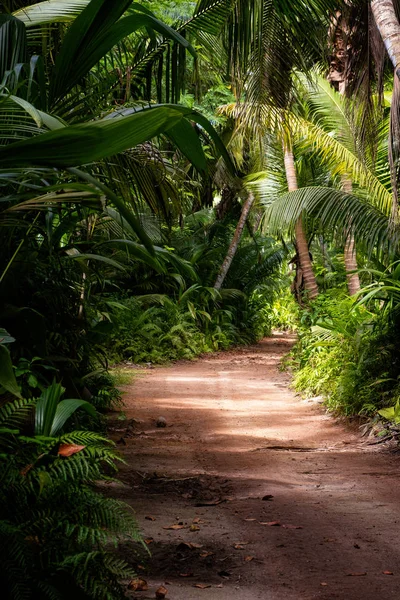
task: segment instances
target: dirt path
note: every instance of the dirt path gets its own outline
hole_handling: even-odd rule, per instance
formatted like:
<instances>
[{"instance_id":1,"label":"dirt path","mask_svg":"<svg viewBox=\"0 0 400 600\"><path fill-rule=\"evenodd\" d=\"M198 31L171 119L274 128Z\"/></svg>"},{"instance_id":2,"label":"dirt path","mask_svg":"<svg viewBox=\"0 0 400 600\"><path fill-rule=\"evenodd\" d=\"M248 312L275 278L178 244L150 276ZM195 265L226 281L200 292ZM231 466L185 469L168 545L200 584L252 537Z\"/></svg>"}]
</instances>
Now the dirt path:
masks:
<instances>
[{"instance_id":1,"label":"dirt path","mask_svg":"<svg viewBox=\"0 0 400 600\"><path fill-rule=\"evenodd\" d=\"M224 353L192 362L146 371L125 391L126 417L139 421L132 428L122 422L116 434L128 464L121 471L122 485L116 486L112 493L132 504L152 555L151 559L141 558L143 577L149 582L149 591L132 594L136 598L154 598L154 590L162 583L168 588L167 600L306 600L314 598L372 600L400 597L400 516L399 463L397 457L374 447L365 447L365 442L323 413L319 406L303 402L288 389L288 376L278 370L279 359L289 350L291 339L284 335L277 335L255 346ZM127 544L121 549L127 559L136 561L133 546ZM166 417L168 426L164 429L154 427L158 416ZM164 528L177 524L176 530Z\"/></svg>"}]
</instances>

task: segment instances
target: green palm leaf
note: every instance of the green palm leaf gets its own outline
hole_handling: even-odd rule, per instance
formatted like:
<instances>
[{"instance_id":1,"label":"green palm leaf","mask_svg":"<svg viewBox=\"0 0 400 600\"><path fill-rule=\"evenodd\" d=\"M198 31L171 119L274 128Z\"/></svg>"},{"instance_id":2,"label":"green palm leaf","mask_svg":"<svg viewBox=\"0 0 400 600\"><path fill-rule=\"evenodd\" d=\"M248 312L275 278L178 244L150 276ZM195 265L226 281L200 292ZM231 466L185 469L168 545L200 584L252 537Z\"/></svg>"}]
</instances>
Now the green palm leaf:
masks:
<instances>
[{"instance_id":1,"label":"green palm leaf","mask_svg":"<svg viewBox=\"0 0 400 600\"><path fill-rule=\"evenodd\" d=\"M77 17L89 4L90 0L45 0L45 1L25 7L14 12L13 16L17 18L24 23L27 28L35 27L49 23L69 22Z\"/></svg>"},{"instance_id":2,"label":"green palm leaf","mask_svg":"<svg viewBox=\"0 0 400 600\"><path fill-rule=\"evenodd\" d=\"M399 238L400 229L389 227L389 217L365 199L332 188L316 187L306 187L293 192L285 194L276 200L268 210L269 226L272 232L281 232L283 228L287 227L292 229L299 216L304 212L318 220L325 229L334 231L339 239L344 242L349 232L353 233L356 240L370 255L376 250L389 255L395 251Z\"/></svg>"}]
</instances>

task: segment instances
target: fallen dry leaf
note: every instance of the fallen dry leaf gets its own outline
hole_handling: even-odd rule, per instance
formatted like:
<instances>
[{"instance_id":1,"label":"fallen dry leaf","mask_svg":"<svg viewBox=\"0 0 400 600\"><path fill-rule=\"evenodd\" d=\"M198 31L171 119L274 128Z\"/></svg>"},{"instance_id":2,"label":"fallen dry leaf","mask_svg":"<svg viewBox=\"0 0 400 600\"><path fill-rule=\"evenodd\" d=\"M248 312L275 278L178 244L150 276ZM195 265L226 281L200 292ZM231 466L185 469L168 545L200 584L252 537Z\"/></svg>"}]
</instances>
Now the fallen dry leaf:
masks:
<instances>
[{"instance_id":1,"label":"fallen dry leaf","mask_svg":"<svg viewBox=\"0 0 400 600\"><path fill-rule=\"evenodd\" d=\"M244 521L249 522L257 521L257 519L255 518L245 518Z\"/></svg>"},{"instance_id":2,"label":"fallen dry leaf","mask_svg":"<svg viewBox=\"0 0 400 600\"><path fill-rule=\"evenodd\" d=\"M61 444L59 447L58 451L58 455L61 456L68 457L73 455L83 450L86 446L82 445L72 444Z\"/></svg>"},{"instance_id":3,"label":"fallen dry leaf","mask_svg":"<svg viewBox=\"0 0 400 600\"><path fill-rule=\"evenodd\" d=\"M174 524L170 526L163 526L163 529L168 530L178 530L186 528L186 527L187 526L178 524Z\"/></svg>"},{"instance_id":4,"label":"fallen dry leaf","mask_svg":"<svg viewBox=\"0 0 400 600\"><path fill-rule=\"evenodd\" d=\"M326 586L329 585L325 582L321 582L320 585L322 586Z\"/></svg>"},{"instance_id":5,"label":"fallen dry leaf","mask_svg":"<svg viewBox=\"0 0 400 600\"><path fill-rule=\"evenodd\" d=\"M274 526L281 526L281 525L280 521L271 521L269 522L260 522L261 525Z\"/></svg>"},{"instance_id":6,"label":"fallen dry leaf","mask_svg":"<svg viewBox=\"0 0 400 600\"><path fill-rule=\"evenodd\" d=\"M394 573L390 571L386 570L382 572L384 575L393 575Z\"/></svg>"},{"instance_id":7,"label":"fallen dry leaf","mask_svg":"<svg viewBox=\"0 0 400 600\"><path fill-rule=\"evenodd\" d=\"M215 553L214 552L210 552L206 551L199 554L201 555L198 555L202 558L204 558L215 555Z\"/></svg>"},{"instance_id":8,"label":"fallen dry leaf","mask_svg":"<svg viewBox=\"0 0 400 600\"><path fill-rule=\"evenodd\" d=\"M153 538L145 538L144 541L147 545L151 544L154 540Z\"/></svg>"},{"instance_id":9,"label":"fallen dry leaf","mask_svg":"<svg viewBox=\"0 0 400 600\"><path fill-rule=\"evenodd\" d=\"M346 576L365 576L368 574L365 572L351 572L346 574L348 575Z\"/></svg>"},{"instance_id":10,"label":"fallen dry leaf","mask_svg":"<svg viewBox=\"0 0 400 600\"><path fill-rule=\"evenodd\" d=\"M283 524L282 527L286 529L303 529L303 527L302 526L298 526L289 524Z\"/></svg>"},{"instance_id":11,"label":"fallen dry leaf","mask_svg":"<svg viewBox=\"0 0 400 600\"><path fill-rule=\"evenodd\" d=\"M155 521L156 519L155 517L148 515L144 517L146 518L144 519L151 521Z\"/></svg>"},{"instance_id":12,"label":"fallen dry leaf","mask_svg":"<svg viewBox=\"0 0 400 600\"><path fill-rule=\"evenodd\" d=\"M195 524L191 524L189 528L189 531L193 532L195 531L199 531L200 529L200 527L199 526Z\"/></svg>"},{"instance_id":13,"label":"fallen dry leaf","mask_svg":"<svg viewBox=\"0 0 400 600\"><path fill-rule=\"evenodd\" d=\"M201 589L211 588L211 584L206 584L196 583L198 584L193 584L193 587Z\"/></svg>"},{"instance_id":14,"label":"fallen dry leaf","mask_svg":"<svg viewBox=\"0 0 400 600\"><path fill-rule=\"evenodd\" d=\"M192 523L196 524L203 523L205 522L199 517L197 517L193 519Z\"/></svg>"},{"instance_id":15,"label":"fallen dry leaf","mask_svg":"<svg viewBox=\"0 0 400 600\"><path fill-rule=\"evenodd\" d=\"M180 573L179 576L180 577L184 578L188 577L192 577L195 575L192 573Z\"/></svg>"},{"instance_id":16,"label":"fallen dry leaf","mask_svg":"<svg viewBox=\"0 0 400 600\"><path fill-rule=\"evenodd\" d=\"M195 549L199 549L203 548L203 544L193 543L195 542L191 543L190 542L190 546Z\"/></svg>"},{"instance_id":17,"label":"fallen dry leaf","mask_svg":"<svg viewBox=\"0 0 400 600\"><path fill-rule=\"evenodd\" d=\"M144 579L138 578L131 580L128 585L128 589L134 591L147 591L148 589L148 585L147 583Z\"/></svg>"},{"instance_id":18,"label":"fallen dry leaf","mask_svg":"<svg viewBox=\"0 0 400 600\"><path fill-rule=\"evenodd\" d=\"M160 600L164 599L168 592L168 591L164 586L160 586L156 591L155 593L155 597L159 600Z\"/></svg>"},{"instance_id":19,"label":"fallen dry leaf","mask_svg":"<svg viewBox=\"0 0 400 600\"><path fill-rule=\"evenodd\" d=\"M243 549L244 546L249 544L249 542L238 542L234 544L233 543L233 548L238 549Z\"/></svg>"},{"instance_id":20,"label":"fallen dry leaf","mask_svg":"<svg viewBox=\"0 0 400 600\"><path fill-rule=\"evenodd\" d=\"M252 562L250 561L254 560L255 557L250 555L249 556L245 556L244 559L245 562Z\"/></svg>"}]
</instances>

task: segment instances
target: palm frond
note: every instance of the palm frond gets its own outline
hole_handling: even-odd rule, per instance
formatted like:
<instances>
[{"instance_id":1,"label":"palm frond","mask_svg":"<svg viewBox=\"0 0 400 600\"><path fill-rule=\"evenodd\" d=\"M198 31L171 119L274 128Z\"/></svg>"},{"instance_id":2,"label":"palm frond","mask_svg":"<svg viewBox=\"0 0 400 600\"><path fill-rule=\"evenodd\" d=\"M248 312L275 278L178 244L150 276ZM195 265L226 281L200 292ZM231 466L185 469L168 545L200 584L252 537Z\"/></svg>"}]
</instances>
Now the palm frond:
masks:
<instances>
[{"instance_id":1,"label":"palm frond","mask_svg":"<svg viewBox=\"0 0 400 600\"><path fill-rule=\"evenodd\" d=\"M282 196L271 206L268 212L269 223L271 231L281 231L283 227L293 228L295 222L303 212L318 220L325 229L333 231L343 244L349 231L353 233L357 242L370 255L375 251L389 256L395 252L398 244L400 231L390 227L388 215L369 202L359 197L332 188L314 187L306 187Z\"/></svg>"}]
</instances>

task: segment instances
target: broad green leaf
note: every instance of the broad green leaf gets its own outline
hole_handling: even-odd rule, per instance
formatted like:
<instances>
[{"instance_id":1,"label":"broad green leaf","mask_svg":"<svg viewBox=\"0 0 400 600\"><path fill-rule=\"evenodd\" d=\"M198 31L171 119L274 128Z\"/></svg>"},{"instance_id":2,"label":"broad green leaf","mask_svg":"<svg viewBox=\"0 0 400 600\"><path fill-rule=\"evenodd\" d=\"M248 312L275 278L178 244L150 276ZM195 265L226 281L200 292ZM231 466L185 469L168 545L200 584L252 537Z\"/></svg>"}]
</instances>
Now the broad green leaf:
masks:
<instances>
[{"instance_id":1,"label":"broad green leaf","mask_svg":"<svg viewBox=\"0 0 400 600\"><path fill-rule=\"evenodd\" d=\"M10 335L5 329L0 327L0 344L7 344L11 343L15 341L15 338L11 336Z\"/></svg>"},{"instance_id":2,"label":"broad green leaf","mask_svg":"<svg viewBox=\"0 0 400 600\"><path fill-rule=\"evenodd\" d=\"M160 108L167 106L177 111L183 115L185 119L191 122L196 123L206 132L216 148L218 155L222 156L228 168L232 174L236 174L236 169L226 148L220 137L208 119L196 111L178 104L170 104L166 105L160 104L155 104L150 107L146 106L125 109L108 114L104 119L105 120L128 116L143 111L153 110L155 108ZM177 146L194 165L195 160L199 157L197 143L194 148L194 153L190 151L190 145L185 141L184 133L188 131L186 124L182 126L182 130L178 132L178 127L174 126L173 133ZM166 134L169 135L171 130ZM190 139L193 139L191 134ZM182 142L182 148L180 145Z\"/></svg>"},{"instance_id":3,"label":"broad green leaf","mask_svg":"<svg viewBox=\"0 0 400 600\"><path fill-rule=\"evenodd\" d=\"M206 171L207 166L206 159L199 137L194 128L188 121L183 120L176 125L168 130L167 135L180 150L200 172Z\"/></svg>"},{"instance_id":4,"label":"broad green leaf","mask_svg":"<svg viewBox=\"0 0 400 600\"><path fill-rule=\"evenodd\" d=\"M4 344L0 344L0 386L15 396L21 399L21 395L15 377L12 365L10 353Z\"/></svg>"},{"instance_id":5,"label":"broad green leaf","mask_svg":"<svg viewBox=\"0 0 400 600\"><path fill-rule=\"evenodd\" d=\"M49 387L44 390L39 399L36 406L35 419L35 435L40 435L49 436L52 428L58 404L65 389L59 384L54 381Z\"/></svg>"},{"instance_id":6,"label":"broad green leaf","mask_svg":"<svg viewBox=\"0 0 400 600\"><path fill-rule=\"evenodd\" d=\"M69 126L55 131L51 131L7 146L0 149L0 166L26 166L43 165L63 168L82 165L96 161L135 146L148 140L172 127L182 119L182 114L175 109L164 106L138 112L123 119L102 120L85 124Z\"/></svg>"},{"instance_id":7,"label":"broad green leaf","mask_svg":"<svg viewBox=\"0 0 400 600\"><path fill-rule=\"evenodd\" d=\"M87 412L94 418L97 414L95 408L89 402L78 399L67 399L59 402L56 409L49 435L54 438L59 433L73 413L78 409L81 408Z\"/></svg>"},{"instance_id":8,"label":"broad green leaf","mask_svg":"<svg viewBox=\"0 0 400 600\"><path fill-rule=\"evenodd\" d=\"M400 415L396 414L395 407L391 407L379 410L378 413L386 419L390 421L392 421L397 424L400 423Z\"/></svg>"}]
</instances>

